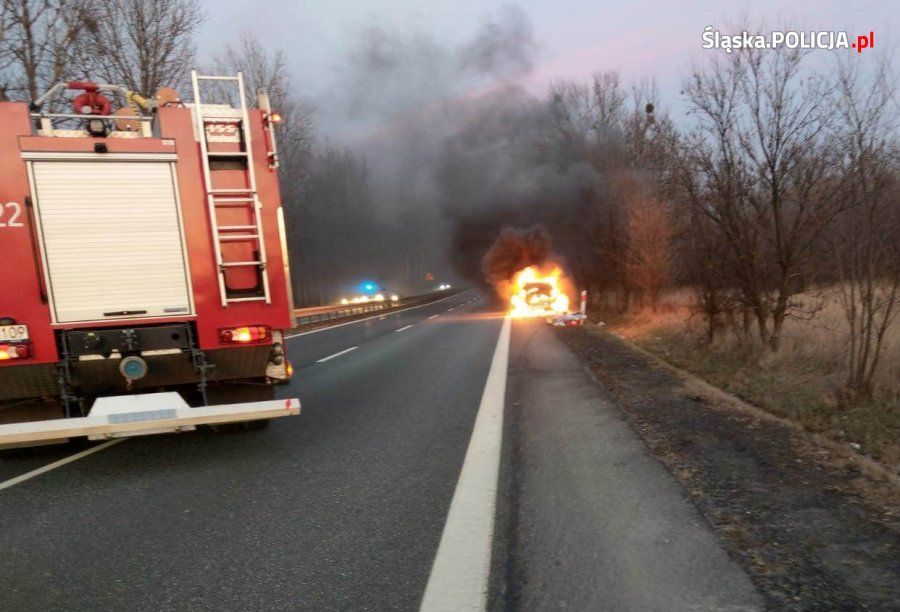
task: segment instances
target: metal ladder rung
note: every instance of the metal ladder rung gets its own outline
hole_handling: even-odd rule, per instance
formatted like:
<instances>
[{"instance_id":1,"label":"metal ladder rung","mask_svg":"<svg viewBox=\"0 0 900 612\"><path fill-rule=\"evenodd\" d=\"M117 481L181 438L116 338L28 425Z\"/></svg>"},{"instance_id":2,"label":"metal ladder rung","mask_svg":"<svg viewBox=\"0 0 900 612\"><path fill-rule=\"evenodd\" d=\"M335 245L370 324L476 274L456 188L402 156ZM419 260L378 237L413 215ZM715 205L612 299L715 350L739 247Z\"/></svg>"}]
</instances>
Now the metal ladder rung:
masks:
<instances>
[{"instance_id":1,"label":"metal ladder rung","mask_svg":"<svg viewBox=\"0 0 900 612\"><path fill-rule=\"evenodd\" d=\"M207 157L245 157L248 155L246 151L236 151L232 152L216 151L211 151L207 153Z\"/></svg>"},{"instance_id":2,"label":"metal ladder rung","mask_svg":"<svg viewBox=\"0 0 900 612\"><path fill-rule=\"evenodd\" d=\"M215 205L240 204L255 203L255 198L251 196L237 197L225 197L213 195Z\"/></svg>"},{"instance_id":3,"label":"metal ladder rung","mask_svg":"<svg viewBox=\"0 0 900 612\"><path fill-rule=\"evenodd\" d=\"M245 235L240 235L220 236L219 239L222 242L252 241L259 240L259 236L255 234L247 234Z\"/></svg>"},{"instance_id":4,"label":"metal ladder rung","mask_svg":"<svg viewBox=\"0 0 900 612\"><path fill-rule=\"evenodd\" d=\"M238 77L234 76L207 75L199 75L199 74L195 77L199 80L227 81L239 81Z\"/></svg>"},{"instance_id":5,"label":"metal ladder rung","mask_svg":"<svg viewBox=\"0 0 900 612\"><path fill-rule=\"evenodd\" d=\"M218 189L212 189L207 192L211 195L226 194L249 193L255 194L257 192L251 188L220 188Z\"/></svg>"},{"instance_id":6,"label":"metal ladder rung","mask_svg":"<svg viewBox=\"0 0 900 612\"><path fill-rule=\"evenodd\" d=\"M244 201L242 202L238 201L233 202L224 202L220 203L218 202L213 205L217 208L245 208L253 201Z\"/></svg>"},{"instance_id":7,"label":"metal ladder rung","mask_svg":"<svg viewBox=\"0 0 900 612\"><path fill-rule=\"evenodd\" d=\"M226 298L226 302L240 302L259 301L263 301L268 299L264 296L259 296L255 297L231 298Z\"/></svg>"},{"instance_id":8,"label":"metal ladder rung","mask_svg":"<svg viewBox=\"0 0 900 612\"><path fill-rule=\"evenodd\" d=\"M239 123L243 120L239 117L227 116L223 116L203 115L203 122L215 123L219 123L228 122Z\"/></svg>"},{"instance_id":9,"label":"metal ladder rung","mask_svg":"<svg viewBox=\"0 0 900 612\"><path fill-rule=\"evenodd\" d=\"M251 266L256 267L265 265L263 261L247 261L245 262L224 262L220 265L223 267L247 267Z\"/></svg>"},{"instance_id":10,"label":"metal ladder rung","mask_svg":"<svg viewBox=\"0 0 900 612\"><path fill-rule=\"evenodd\" d=\"M219 231L244 231L248 230L255 231L259 228L257 225L222 225L217 227Z\"/></svg>"}]
</instances>

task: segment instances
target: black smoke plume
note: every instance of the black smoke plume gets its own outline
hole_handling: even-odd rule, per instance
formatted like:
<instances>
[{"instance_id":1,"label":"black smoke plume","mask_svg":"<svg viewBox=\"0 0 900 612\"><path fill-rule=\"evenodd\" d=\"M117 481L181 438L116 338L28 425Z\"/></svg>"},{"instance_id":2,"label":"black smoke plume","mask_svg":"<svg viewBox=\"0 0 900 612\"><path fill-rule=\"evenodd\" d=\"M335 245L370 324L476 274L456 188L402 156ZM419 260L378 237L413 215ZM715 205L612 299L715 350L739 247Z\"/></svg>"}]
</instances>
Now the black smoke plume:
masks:
<instances>
[{"instance_id":1,"label":"black smoke plume","mask_svg":"<svg viewBox=\"0 0 900 612\"><path fill-rule=\"evenodd\" d=\"M362 32L339 68L331 99L322 101L323 123L340 143L365 159L367 197L344 198L355 206L364 201L373 222L360 224L366 233L348 232L345 242L378 244L378 256L365 258L379 269L368 272L403 290L422 290L414 281L436 277L488 288L548 254L551 236L555 247L554 259L565 262L567 272L581 285L598 255L596 245L587 239L592 228L608 222L609 180L597 162L596 140L611 148L619 139L593 120L593 89L560 82L546 92L534 92L526 83L541 54L530 20L520 8L508 7L492 15L458 45L415 29L376 25ZM335 216L360 215L349 206L323 205L324 197L308 202L311 210L332 209ZM327 175L326 185L342 183L342 177ZM325 243L334 234L323 230ZM503 228L537 228L541 230L508 230ZM371 235L382 226L381 237Z\"/></svg>"},{"instance_id":2,"label":"black smoke plume","mask_svg":"<svg viewBox=\"0 0 900 612\"><path fill-rule=\"evenodd\" d=\"M482 270L486 280L495 285L506 281L510 281L517 272L529 266L540 266L545 263L551 253L550 238L544 228L519 229L506 227L501 230L499 235L488 250L482 261Z\"/></svg>"}]
</instances>

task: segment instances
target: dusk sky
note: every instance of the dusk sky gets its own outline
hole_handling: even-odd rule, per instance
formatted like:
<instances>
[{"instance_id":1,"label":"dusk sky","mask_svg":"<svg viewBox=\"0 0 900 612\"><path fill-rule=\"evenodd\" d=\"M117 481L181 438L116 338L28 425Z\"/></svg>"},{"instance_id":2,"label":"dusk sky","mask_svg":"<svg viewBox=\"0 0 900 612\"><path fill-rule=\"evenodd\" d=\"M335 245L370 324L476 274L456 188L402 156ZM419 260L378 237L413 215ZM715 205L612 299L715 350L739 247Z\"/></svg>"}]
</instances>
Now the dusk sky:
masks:
<instances>
[{"instance_id":1,"label":"dusk sky","mask_svg":"<svg viewBox=\"0 0 900 612\"><path fill-rule=\"evenodd\" d=\"M482 24L512 5L521 9L531 24L538 47L532 72L518 80L534 91L543 90L552 79L566 78L582 80L595 71L619 69L624 83L655 77L666 103L677 112L679 84L692 61L701 61L709 51L700 48L702 31L707 24L728 32L730 25L741 21L767 24L767 29L843 30L852 35L875 30L877 52L897 54L896 37L891 33L898 20L897 2L887 0L860 2L802 0L790 2L768 0L723 2L707 0L689 3L638 1L613 3L594 0L524 0L517 2L486 0L457 0L453 2L424 2L420 0L381 0L377 3L346 0L299 2L287 0L204 0L208 19L199 38L200 59L206 59L244 30L254 33L269 45L283 48L289 56L295 84L302 95L321 104L324 94L333 88L346 53L360 33L368 28L426 36L450 48L472 36ZM839 51L815 51L824 58ZM876 54L868 54L860 59L867 61Z\"/></svg>"}]
</instances>

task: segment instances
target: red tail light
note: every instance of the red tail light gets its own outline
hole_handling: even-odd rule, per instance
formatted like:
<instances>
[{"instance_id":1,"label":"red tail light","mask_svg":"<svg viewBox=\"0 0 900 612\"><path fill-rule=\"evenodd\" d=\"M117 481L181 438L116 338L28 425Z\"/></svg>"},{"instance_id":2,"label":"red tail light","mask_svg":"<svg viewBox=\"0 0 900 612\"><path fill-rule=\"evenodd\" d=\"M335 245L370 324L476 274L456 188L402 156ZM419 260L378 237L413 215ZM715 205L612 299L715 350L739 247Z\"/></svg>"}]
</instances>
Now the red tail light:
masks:
<instances>
[{"instance_id":1,"label":"red tail light","mask_svg":"<svg viewBox=\"0 0 900 612\"><path fill-rule=\"evenodd\" d=\"M270 341L272 337L271 328L267 326L247 326L243 327L220 329L220 339L222 343L260 343Z\"/></svg>"},{"instance_id":2,"label":"red tail light","mask_svg":"<svg viewBox=\"0 0 900 612\"><path fill-rule=\"evenodd\" d=\"M31 356L30 345L26 344L0 344L0 361L24 359Z\"/></svg>"}]
</instances>

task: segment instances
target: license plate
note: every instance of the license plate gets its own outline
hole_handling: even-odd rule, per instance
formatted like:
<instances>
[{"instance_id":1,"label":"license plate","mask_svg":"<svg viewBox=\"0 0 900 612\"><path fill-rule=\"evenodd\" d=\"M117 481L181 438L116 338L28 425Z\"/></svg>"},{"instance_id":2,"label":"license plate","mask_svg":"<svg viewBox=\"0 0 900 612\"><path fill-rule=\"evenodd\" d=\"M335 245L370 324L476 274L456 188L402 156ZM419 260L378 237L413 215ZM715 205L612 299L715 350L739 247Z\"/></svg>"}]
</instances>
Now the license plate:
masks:
<instances>
[{"instance_id":1,"label":"license plate","mask_svg":"<svg viewBox=\"0 0 900 612\"><path fill-rule=\"evenodd\" d=\"M27 325L8 325L6 326L0 326L0 341L21 341L30 339Z\"/></svg>"}]
</instances>

